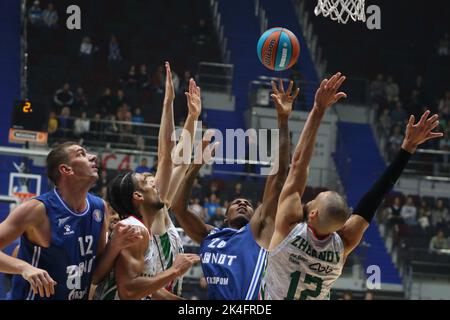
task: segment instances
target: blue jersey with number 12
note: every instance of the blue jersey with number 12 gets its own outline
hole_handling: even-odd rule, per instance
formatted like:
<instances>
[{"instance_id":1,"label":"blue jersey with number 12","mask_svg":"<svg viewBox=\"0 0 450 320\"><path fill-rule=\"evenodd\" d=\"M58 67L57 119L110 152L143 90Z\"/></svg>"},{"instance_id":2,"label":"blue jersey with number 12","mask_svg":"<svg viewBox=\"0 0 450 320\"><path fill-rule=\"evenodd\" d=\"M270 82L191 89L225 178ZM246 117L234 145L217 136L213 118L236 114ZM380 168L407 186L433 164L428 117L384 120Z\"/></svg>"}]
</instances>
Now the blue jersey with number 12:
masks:
<instances>
[{"instance_id":1,"label":"blue jersey with number 12","mask_svg":"<svg viewBox=\"0 0 450 320\"><path fill-rule=\"evenodd\" d=\"M28 282L19 275L13 276L11 299L26 300L48 299L57 300L70 300L87 299L91 282L91 278L95 265L95 258L104 218L104 200L88 193L86 200L86 209L80 213L72 212L55 189L35 198L44 204L51 228L51 239L49 248L38 246L31 242L23 234L21 241L18 258L23 260L36 267L47 271L51 278L56 281L55 294L48 298L41 298L38 294L34 294Z\"/></svg>"}]
</instances>

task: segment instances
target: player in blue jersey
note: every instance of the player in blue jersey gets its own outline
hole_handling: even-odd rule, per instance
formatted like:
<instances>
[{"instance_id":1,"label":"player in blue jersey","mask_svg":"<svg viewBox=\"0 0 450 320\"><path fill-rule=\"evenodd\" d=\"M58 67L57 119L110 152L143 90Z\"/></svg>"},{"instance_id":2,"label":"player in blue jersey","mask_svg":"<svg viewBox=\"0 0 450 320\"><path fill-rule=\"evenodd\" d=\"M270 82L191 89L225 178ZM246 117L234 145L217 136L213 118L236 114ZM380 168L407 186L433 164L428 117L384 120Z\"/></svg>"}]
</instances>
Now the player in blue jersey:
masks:
<instances>
[{"instance_id":1,"label":"player in blue jersey","mask_svg":"<svg viewBox=\"0 0 450 320\"><path fill-rule=\"evenodd\" d=\"M0 248L4 248L16 238L21 237L21 243L17 259L0 253L0 272L13 274L11 299L53 299L64 300L87 299L91 282L96 283L108 273L120 250L130 245L141 237L134 228L121 225L116 226L116 235L107 246L105 234L108 227L104 219L106 206L104 201L88 192L98 179L97 157L89 153L81 146L71 141L56 146L47 156L47 170L49 179L55 184L56 188L24 203L14 209L0 226Z\"/></svg>"},{"instance_id":2,"label":"player in blue jersey","mask_svg":"<svg viewBox=\"0 0 450 320\"><path fill-rule=\"evenodd\" d=\"M287 173L290 154L288 119L291 113L293 101L297 97L299 90L292 91L293 83L291 82L286 92L281 81L279 86L272 82L273 92L271 96L275 104L278 118L278 127L280 131L280 139L278 165L273 166L279 170L267 178L261 204L255 211L249 200L240 198L232 201L227 209L225 222L228 227L221 229L208 225L188 209L188 203L193 183L202 165L198 164L191 164L174 198L172 209L179 223L189 237L201 245L200 249L203 272L208 284L208 299L215 299L256 300L268 247L273 233L277 201Z\"/></svg>"}]
</instances>

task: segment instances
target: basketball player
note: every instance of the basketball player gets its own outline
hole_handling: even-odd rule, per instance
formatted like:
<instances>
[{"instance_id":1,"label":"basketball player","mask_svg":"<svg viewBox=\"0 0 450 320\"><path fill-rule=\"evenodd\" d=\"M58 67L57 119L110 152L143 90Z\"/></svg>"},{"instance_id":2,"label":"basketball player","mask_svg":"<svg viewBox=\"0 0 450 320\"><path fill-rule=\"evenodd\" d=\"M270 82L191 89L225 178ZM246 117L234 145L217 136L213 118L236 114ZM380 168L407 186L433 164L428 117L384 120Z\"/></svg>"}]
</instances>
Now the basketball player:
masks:
<instances>
[{"instance_id":1,"label":"basketball player","mask_svg":"<svg viewBox=\"0 0 450 320\"><path fill-rule=\"evenodd\" d=\"M152 273L153 276L169 268L172 264L178 253L183 253L184 251L181 238L169 215L170 208L172 203L173 197L181 182L185 174L189 164L184 162L173 166L170 180L169 189L163 201L165 205L157 214L152 224ZM201 112L201 96L200 89L196 84L194 80L190 79L188 92L185 93L187 98L188 111L188 115L185 121L184 128L175 152L182 157L185 150L191 154L192 151L196 125ZM170 65L166 62L166 101L173 103L175 95L171 74ZM169 283L165 288L170 292L181 297L182 289L182 278L178 278L174 281ZM164 148L164 143L162 142L159 148ZM185 142L186 144L185 148L182 147ZM156 299L157 295L152 298Z\"/></svg>"},{"instance_id":2,"label":"basketball player","mask_svg":"<svg viewBox=\"0 0 450 320\"><path fill-rule=\"evenodd\" d=\"M47 170L49 179L55 184L56 188L16 207L0 225L0 249L4 247L20 236L22 240L17 259L0 253L0 272L14 274L11 299L55 299L62 300L87 299L90 284L100 279L109 272L118 253L121 249L131 244L139 238L139 234L129 227L118 225L116 235L106 247L106 236L107 224L104 219L106 207L104 201L88 192L98 179L97 159L95 155L89 153L81 146L72 142L66 142L53 149L47 157Z\"/></svg>"},{"instance_id":3,"label":"basketball player","mask_svg":"<svg viewBox=\"0 0 450 320\"><path fill-rule=\"evenodd\" d=\"M269 176L267 179L261 205L254 211L252 204L246 199L241 198L233 200L227 209L225 221L227 228L219 229L205 223L193 212L188 207L188 202L194 181L202 165L198 164L191 164L175 196L172 208L180 225L191 239L200 244L203 271L208 283L208 299L245 300L257 299L260 278L271 237L273 232L277 200L287 173L290 150L288 120L294 99L298 96L299 88L292 93L293 81L285 92L281 80L279 87L272 83L274 93L271 97L275 103L278 119L278 127L280 131L280 140L278 172Z\"/></svg>"},{"instance_id":4,"label":"basketball player","mask_svg":"<svg viewBox=\"0 0 450 320\"><path fill-rule=\"evenodd\" d=\"M173 169L172 165L171 152L174 145L171 136L174 130L173 117L173 109L174 91L169 63L166 61L166 89L158 143L158 166L155 177L147 178L152 180L158 192L158 202L152 207L147 206L138 210L139 202L134 208L128 204L123 206L124 201L132 201L133 193L127 193L114 183L110 184L108 195L111 204L121 217L124 224L139 226L147 244L142 243L139 248L145 248L145 251L132 249L122 253L121 256L132 255L129 266L125 266L127 259L124 259L122 265L119 258L115 265L115 269L96 291L95 299L143 299L150 295L155 299L178 299L176 295L181 295L181 279L172 277L165 284L168 290L164 289L153 284L164 270L170 271L177 258L178 254L183 252L181 240L168 214L168 208L171 199L170 192L176 189L186 169L181 166ZM188 100L189 114L184 125L186 130L182 133L193 136L196 121L200 112L200 92L194 94L193 89L197 90L195 83L191 78ZM139 275L143 273L145 279L141 281L148 284L149 291L134 291L130 293L130 289L125 289L128 283L134 279L128 277L131 271L126 268L133 268L133 261L140 261ZM130 174L128 183L132 183L131 190L139 190L139 184L140 174L135 176ZM130 216L131 213L143 218L143 223ZM191 104L189 98L191 94L196 96L195 103ZM184 261L192 255L182 255L178 261ZM123 200L123 196L128 196L129 200ZM141 297L142 292L146 293Z\"/></svg>"},{"instance_id":5,"label":"basketball player","mask_svg":"<svg viewBox=\"0 0 450 320\"><path fill-rule=\"evenodd\" d=\"M283 299L291 300L296 299L329 299L331 287L341 274L343 267L348 256L360 242L374 215L376 210L389 190L393 187L418 145L430 139L442 136L442 133L431 132L438 124L438 115L428 118L430 111L425 112L418 123L414 124L414 116L410 117L402 147L397 156L371 188L362 198L351 216L345 200L335 192L322 192L313 200L302 206L301 199L307 182L308 166L313 154L317 132L321 121L327 109L346 94L342 92L336 93L345 79L339 72L329 80L324 80L317 92L314 106L308 117L292 159L291 168L280 196L275 223L275 230L270 245L266 272L262 281L261 298L278 300Z\"/></svg>"},{"instance_id":6,"label":"basketball player","mask_svg":"<svg viewBox=\"0 0 450 320\"><path fill-rule=\"evenodd\" d=\"M199 256L192 254L178 254L174 260L172 266L153 276L151 254L152 247L150 231L156 215L164 206L157 185L157 177L149 173L140 174L140 173L127 172L117 175L108 187L108 200L113 208L118 212L123 224L137 226L142 237L131 246L120 251L114 266L114 270L107 279L98 286L95 299L109 300L113 299L130 300L145 299L149 296L157 295L159 299L175 299L178 297L163 289L167 284L182 276L195 263L199 261Z\"/></svg>"}]
</instances>

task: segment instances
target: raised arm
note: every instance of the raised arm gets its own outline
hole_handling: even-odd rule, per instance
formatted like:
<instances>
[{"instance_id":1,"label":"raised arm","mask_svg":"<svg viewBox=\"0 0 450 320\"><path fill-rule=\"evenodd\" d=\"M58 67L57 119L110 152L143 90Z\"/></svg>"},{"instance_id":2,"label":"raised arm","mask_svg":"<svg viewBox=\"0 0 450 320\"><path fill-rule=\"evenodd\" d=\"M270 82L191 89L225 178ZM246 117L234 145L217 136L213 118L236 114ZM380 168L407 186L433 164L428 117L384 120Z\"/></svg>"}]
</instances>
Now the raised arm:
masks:
<instances>
[{"instance_id":1,"label":"raised arm","mask_svg":"<svg viewBox=\"0 0 450 320\"><path fill-rule=\"evenodd\" d=\"M185 232L191 239L200 244L202 241L210 232L214 227L207 224L191 210L189 209L188 205L191 195L194 182L203 164L196 164L200 161L196 161L190 165L183 180L178 188L172 204L172 210L174 213L178 222L184 230ZM203 155L207 146L211 139L210 136L205 137L200 146L202 149L201 155ZM208 156L202 157L204 161L199 162L206 163L209 161ZM218 144L218 142L213 144L213 153Z\"/></svg>"},{"instance_id":2,"label":"raised arm","mask_svg":"<svg viewBox=\"0 0 450 320\"><path fill-rule=\"evenodd\" d=\"M406 134L399 152L377 181L373 184L370 190L361 198L352 215L347 221L342 229L338 232L343 240L345 248L345 258L349 255L360 242L365 231L371 222L375 214L377 209L386 195L393 187L402 173L412 155L420 144L434 138L442 137L444 133L431 132L439 125L438 114L428 118L431 111L426 111L416 125L415 123L415 117L411 114L406 130Z\"/></svg>"},{"instance_id":3,"label":"raised arm","mask_svg":"<svg viewBox=\"0 0 450 320\"><path fill-rule=\"evenodd\" d=\"M191 154L194 144L196 125L202 109L201 100L201 93L200 89L195 83L194 79L191 79L189 85L189 92L185 92L187 99L188 113L180 139L175 149L176 154L183 158L183 150L189 150L189 158ZM168 207L170 208L174 196L190 164L184 162L175 166L172 173L169 190L167 198L168 202Z\"/></svg>"},{"instance_id":4,"label":"raised arm","mask_svg":"<svg viewBox=\"0 0 450 320\"><path fill-rule=\"evenodd\" d=\"M171 136L175 129L173 114L173 103L175 96L170 66L168 62L165 63L166 73L165 95L160 129L158 139L158 165L155 178L159 191L160 196L163 202L167 202L167 198L169 187L170 179L166 179L172 175L172 165L171 152L175 144L171 139Z\"/></svg>"},{"instance_id":5,"label":"raised arm","mask_svg":"<svg viewBox=\"0 0 450 320\"><path fill-rule=\"evenodd\" d=\"M295 150L287 178L280 195L275 224L275 231L269 248L275 248L290 232L295 225L303 219L303 211L301 203L301 199L306 185L308 174L308 167L313 155L317 132L326 110L340 99L346 97L346 94L342 92L336 93L346 78L337 72L329 81L324 79L316 93L314 105L308 117Z\"/></svg>"},{"instance_id":6,"label":"raised arm","mask_svg":"<svg viewBox=\"0 0 450 320\"><path fill-rule=\"evenodd\" d=\"M298 95L299 91L298 87L292 94L293 81L291 81L286 93L282 82L280 79L278 89L275 82L272 81L273 94L271 96L275 104L277 115L279 134L279 143L278 154L275 158L275 163L274 168L277 172L272 172L267 178L263 195L261 206L257 208L251 222L256 233L256 237L260 238L259 234L263 231L264 226L270 226L273 228L278 201L283 185L285 181L289 166L290 152L290 143L288 122L292 109L293 102ZM270 241L270 238L266 239L260 239L264 241L267 240L267 247ZM271 237L272 232L268 233Z\"/></svg>"}]
</instances>

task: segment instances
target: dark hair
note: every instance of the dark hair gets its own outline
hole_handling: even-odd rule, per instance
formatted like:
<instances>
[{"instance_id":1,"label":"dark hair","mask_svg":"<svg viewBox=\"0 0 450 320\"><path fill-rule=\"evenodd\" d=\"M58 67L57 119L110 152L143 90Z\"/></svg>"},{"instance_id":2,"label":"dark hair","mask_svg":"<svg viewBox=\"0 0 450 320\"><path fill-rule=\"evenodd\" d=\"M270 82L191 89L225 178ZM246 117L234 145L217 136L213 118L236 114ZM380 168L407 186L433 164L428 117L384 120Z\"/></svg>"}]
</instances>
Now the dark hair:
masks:
<instances>
[{"instance_id":1,"label":"dark hair","mask_svg":"<svg viewBox=\"0 0 450 320\"><path fill-rule=\"evenodd\" d=\"M78 145L78 143L69 141L58 145L54 148L51 151L48 155L46 160L47 172L48 177L56 186L60 178L59 166L62 164L65 164L69 162L69 158L66 149L73 145Z\"/></svg>"},{"instance_id":2,"label":"dark hair","mask_svg":"<svg viewBox=\"0 0 450 320\"><path fill-rule=\"evenodd\" d=\"M140 217L139 213L135 209L133 205L132 200L133 192L139 189L137 186L137 182L132 171L126 171L119 174L112 180L108 186L107 191L107 200L110 204L113 209L118 213L121 219L124 219L128 217L132 214L136 215Z\"/></svg>"}]
</instances>

